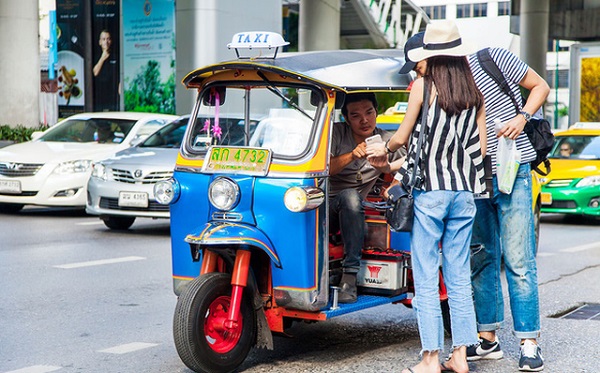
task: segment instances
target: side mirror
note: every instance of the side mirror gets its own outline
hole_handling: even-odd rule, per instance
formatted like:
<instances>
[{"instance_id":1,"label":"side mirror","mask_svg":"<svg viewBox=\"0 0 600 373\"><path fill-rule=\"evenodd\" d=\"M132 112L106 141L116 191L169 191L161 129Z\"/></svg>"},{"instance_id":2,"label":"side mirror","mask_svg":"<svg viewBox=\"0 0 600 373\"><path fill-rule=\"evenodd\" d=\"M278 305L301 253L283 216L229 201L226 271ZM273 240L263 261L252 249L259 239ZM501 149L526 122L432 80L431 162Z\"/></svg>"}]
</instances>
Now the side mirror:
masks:
<instances>
[{"instance_id":1,"label":"side mirror","mask_svg":"<svg viewBox=\"0 0 600 373\"><path fill-rule=\"evenodd\" d=\"M223 105L225 101L226 93L226 87L222 86L216 87L211 87L209 91L205 91L203 99L203 104L207 106L216 106L217 98L219 102L219 106Z\"/></svg>"},{"instance_id":2,"label":"side mirror","mask_svg":"<svg viewBox=\"0 0 600 373\"><path fill-rule=\"evenodd\" d=\"M341 109L344 103L346 94L343 92L336 92L335 105L335 109Z\"/></svg>"}]
</instances>

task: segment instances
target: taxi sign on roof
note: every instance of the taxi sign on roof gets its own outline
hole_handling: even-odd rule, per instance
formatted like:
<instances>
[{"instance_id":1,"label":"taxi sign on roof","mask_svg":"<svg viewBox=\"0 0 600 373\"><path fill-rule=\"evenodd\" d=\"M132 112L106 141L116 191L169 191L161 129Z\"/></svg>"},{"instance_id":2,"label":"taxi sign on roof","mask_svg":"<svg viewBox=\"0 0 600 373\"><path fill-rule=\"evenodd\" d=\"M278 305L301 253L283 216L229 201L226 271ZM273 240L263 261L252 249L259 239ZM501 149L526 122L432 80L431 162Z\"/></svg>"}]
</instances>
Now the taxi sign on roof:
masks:
<instances>
[{"instance_id":1,"label":"taxi sign on roof","mask_svg":"<svg viewBox=\"0 0 600 373\"><path fill-rule=\"evenodd\" d=\"M263 48L269 49L289 45L290 43L285 41L280 34L273 32L266 32L243 32L235 34L232 39L232 42L228 44L228 48L240 48L244 49Z\"/></svg>"},{"instance_id":2,"label":"taxi sign on roof","mask_svg":"<svg viewBox=\"0 0 600 373\"><path fill-rule=\"evenodd\" d=\"M260 31L256 31L252 32L241 32L234 35L231 42L226 46L230 49L235 49L238 58L241 58L238 49L257 49L259 50L266 49L270 50L275 49L272 58L275 58L279 47L285 46L291 43L286 42L280 34L274 32Z\"/></svg>"}]
</instances>

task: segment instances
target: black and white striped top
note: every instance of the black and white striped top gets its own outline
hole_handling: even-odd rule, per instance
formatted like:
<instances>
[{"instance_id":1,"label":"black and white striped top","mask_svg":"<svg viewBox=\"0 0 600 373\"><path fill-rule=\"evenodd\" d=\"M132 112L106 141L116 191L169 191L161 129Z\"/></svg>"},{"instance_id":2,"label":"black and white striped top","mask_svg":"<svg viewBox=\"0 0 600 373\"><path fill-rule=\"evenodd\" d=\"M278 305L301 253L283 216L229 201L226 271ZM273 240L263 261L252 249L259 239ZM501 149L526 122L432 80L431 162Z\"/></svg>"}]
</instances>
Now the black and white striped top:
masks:
<instances>
[{"instance_id":1,"label":"black and white striped top","mask_svg":"<svg viewBox=\"0 0 600 373\"><path fill-rule=\"evenodd\" d=\"M479 139L479 133L476 121L476 111L475 107L462 111L458 116L447 116L446 112L439 107L436 96L428 111L428 123L420 161L422 184L416 188L428 191L439 190L462 191L470 191L476 193L481 193L485 190L483 161ZM418 137L422 127L418 122L414 128L411 138L407 160L400 171L402 184L408 185L414 164L414 153L417 146Z\"/></svg>"},{"instance_id":2,"label":"black and white striped top","mask_svg":"<svg viewBox=\"0 0 600 373\"><path fill-rule=\"evenodd\" d=\"M487 154L491 154L493 174L496 174L496 156L498 143L495 131L494 119L498 118L501 122L505 122L515 117L516 113L515 107L509 96L502 92L496 83L481 67L475 54L468 56L469 63L476 83L484 97L486 113L487 137ZM528 65L508 50L500 48L491 48L490 51L491 58L495 61L507 81L517 100L521 95L519 83L524 77L528 69ZM536 154L526 134L523 131L516 140L517 149L521 151L521 164L532 162L536 158Z\"/></svg>"}]
</instances>

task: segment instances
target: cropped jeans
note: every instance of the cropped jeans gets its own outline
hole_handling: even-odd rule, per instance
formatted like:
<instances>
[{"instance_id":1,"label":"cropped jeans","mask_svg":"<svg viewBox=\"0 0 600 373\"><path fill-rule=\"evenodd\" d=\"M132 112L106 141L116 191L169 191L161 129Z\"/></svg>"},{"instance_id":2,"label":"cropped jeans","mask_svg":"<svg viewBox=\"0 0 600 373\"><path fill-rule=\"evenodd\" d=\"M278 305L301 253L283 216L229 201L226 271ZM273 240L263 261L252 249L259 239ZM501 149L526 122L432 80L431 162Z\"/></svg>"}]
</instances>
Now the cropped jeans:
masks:
<instances>
[{"instance_id":1,"label":"cropped jeans","mask_svg":"<svg viewBox=\"0 0 600 373\"><path fill-rule=\"evenodd\" d=\"M519 167L512 193L507 195L499 192L495 174L493 178L493 194L491 199L476 200L477 210L472 239L472 280L476 312L479 331L494 331L500 327L504 320L504 302L501 281L501 262L504 261L509 296L515 336L520 339L537 338L540 331L539 305L537 271L535 259L535 238L532 205L531 169L529 164L524 164Z\"/></svg>"},{"instance_id":2,"label":"cropped jeans","mask_svg":"<svg viewBox=\"0 0 600 373\"><path fill-rule=\"evenodd\" d=\"M414 201L414 224L410 237L412 266L415 289L415 295L412 304L416 312L421 343L423 351L443 351L444 330L439 295L439 271L441 263L448 295L450 309L453 347L474 345L478 342L470 276L470 254L469 245L475 213L475 206L473 194L467 191L422 191L414 189L413 193ZM440 242L442 248L440 253Z\"/></svg>"},{"instance_id":3,"label":"cropped jeans","mask_svg":"<svg viewBox=\"0 0 600 373\"><path fill-rule=\"evenodd\" d=\"M362 204L363 198L357 190L349 188L341 191L336 196L331 198L329 207L330 213L330 232L336 233L340 229L342 239L344 246L344 259L342 264L344 272L356 274L360 268L360 261L365 238L365 217L364 208Z\"/></svg>"}]
</instances>

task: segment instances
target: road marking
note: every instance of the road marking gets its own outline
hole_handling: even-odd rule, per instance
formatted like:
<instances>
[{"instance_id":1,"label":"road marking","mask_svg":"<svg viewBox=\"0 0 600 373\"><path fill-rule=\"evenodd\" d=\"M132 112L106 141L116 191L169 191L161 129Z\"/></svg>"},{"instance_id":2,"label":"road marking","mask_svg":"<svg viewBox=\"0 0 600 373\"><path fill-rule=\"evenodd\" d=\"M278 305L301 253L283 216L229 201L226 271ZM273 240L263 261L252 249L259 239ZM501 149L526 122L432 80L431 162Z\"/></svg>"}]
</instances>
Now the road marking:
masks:
<instances>
[{"instance_id":1,"label":"road marking","mask_svg":"<svg viewBox=\"0 0 600 373\"><path fill-rule=\"evenodd\" d=\"M91 222L84 222L76 223L75 225L87 226L90 225L100 225L104 224L102 220L99 219L99 220Z\"/></svg>"},{"instance_id":2,"label":"road marking","mask_svg":"<svg viewBox=\"0 0 600 373\"><path fill-rule=\"evenodd\" d=\"M43 373L55 371L63 368L59 366L39 365L34 365L36 366L32 366L16 370L10 371L4 373Z\"/></svg>"},{"instance_id":3,"label":"road marking","mask_svg":"<svg viewBox=\"0 0 600 373\"><path fill-rule=\"evenodd\" d=\"M538 252L537 256L540 257L547 257L554 256L557 254L555 253L542 253Z\"/></svg>"},{"instance_id":4,"label":"road marking","mask_svg":"<svg viewBox=\"0 0 600 373\"><path fill-rule=\"evenodd\" d=\"M587 250L591 249L600 248L600 244L596 243L592 243L590 244L582 245L563 249L559 250L562 252L573 253Z\"/></svg>"},{"instance_id":5,"label":"road marking","mask_svg":"<svg viewBox=\"0 0 600 373\"><path fill-rule=\"evenodd\" d=\"M138 342L133 343L125 344L113 347L106 349L100 350L97 352L106 353L119 354L123 354L140 350L156 346L159 344Z\"/></svg>"},{"instance_id":6,"label":"road marking","mask_svg":"<svg viewBox=\"0 0 600 373\"><path fill-rule=\"evenodd\" d=\"M55 268L68 269L78 268L108 264L111 264L125 262L141 260L145 260L145 257L133 256L126 257L108 259L91 261L58 265L54 266Z\"/></svg>"}]
</instances>

